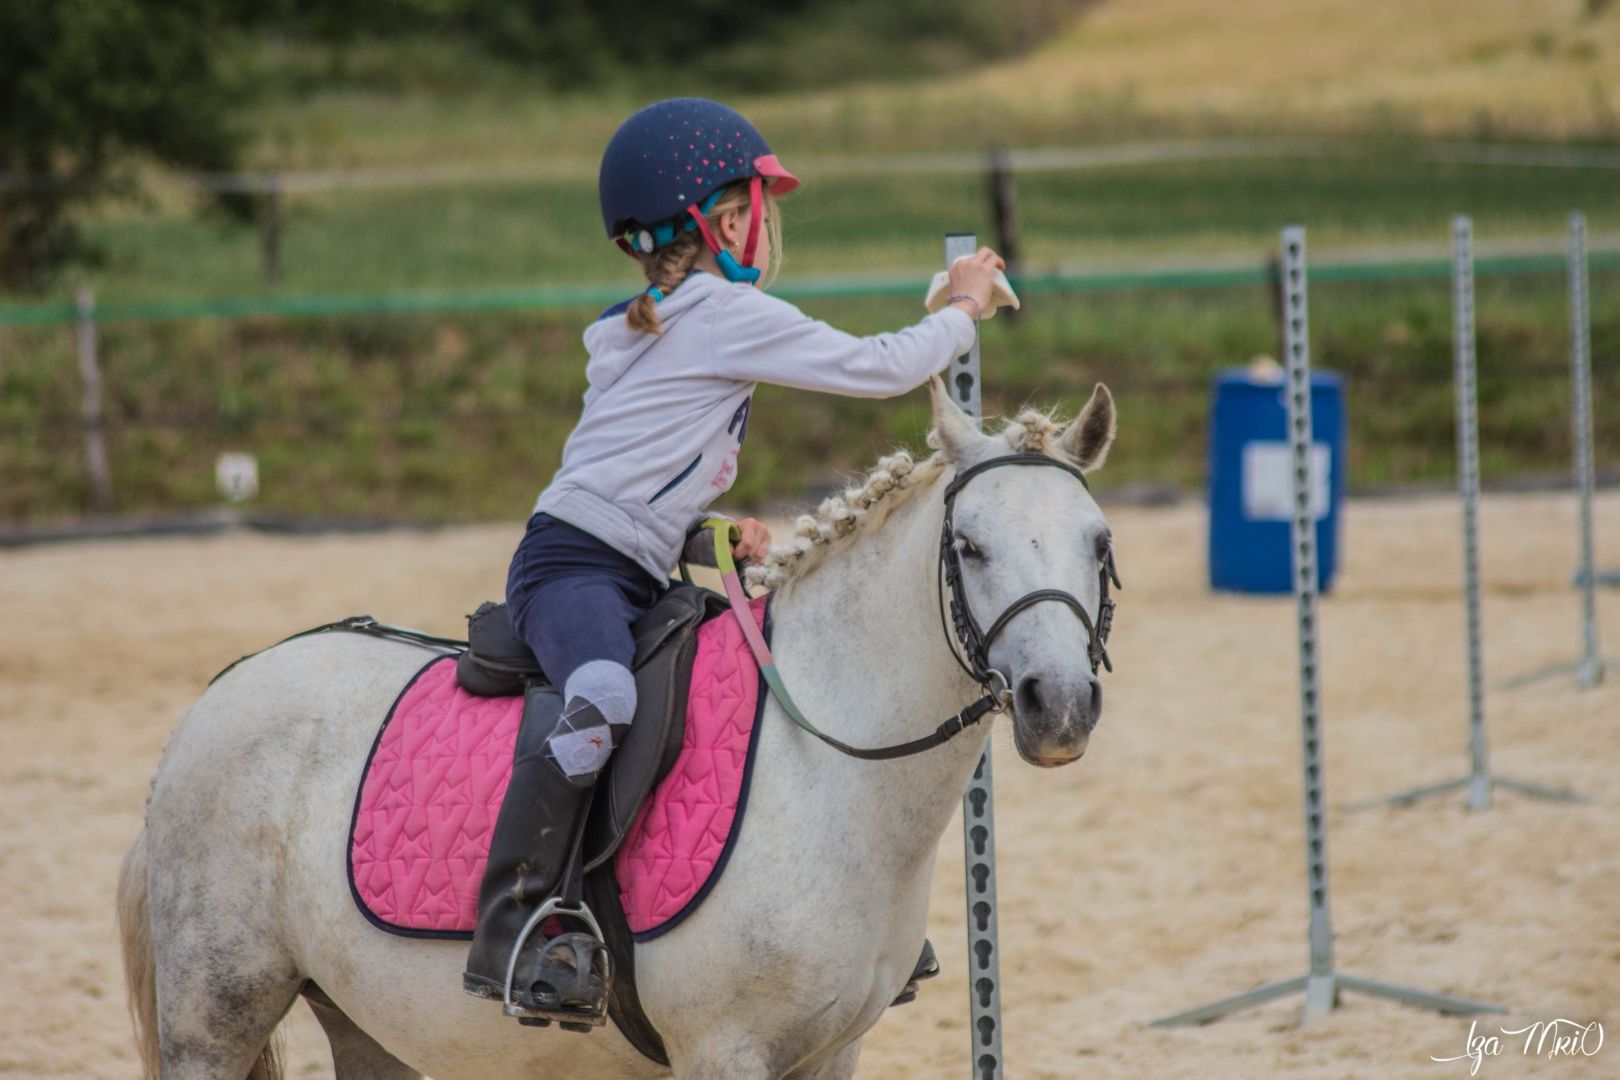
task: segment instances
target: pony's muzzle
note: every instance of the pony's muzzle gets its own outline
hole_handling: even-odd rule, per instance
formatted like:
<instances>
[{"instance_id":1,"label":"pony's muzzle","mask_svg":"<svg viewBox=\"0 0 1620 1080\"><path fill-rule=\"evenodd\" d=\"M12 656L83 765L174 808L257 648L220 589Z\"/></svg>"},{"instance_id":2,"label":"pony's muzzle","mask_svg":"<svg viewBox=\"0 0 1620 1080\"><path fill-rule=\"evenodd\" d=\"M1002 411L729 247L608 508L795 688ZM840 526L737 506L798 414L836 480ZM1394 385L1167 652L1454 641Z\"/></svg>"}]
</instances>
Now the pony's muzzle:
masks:
<instances>
[{"instance_id":1,"label":"pony's muzzle","mask_svg":"<svg viewBox=\"0 0 1620 1080\"><path fill-rule=\"evenodd\" d=\"M1018 680L1013 695L1013 713L1015 742L1022 758L1036 766L1053 767L1071 762L1083 756L1102 709L1102 689L1096 678L1089 675L1072 681L1029 674Z\"/></svg>"}]
</instances>

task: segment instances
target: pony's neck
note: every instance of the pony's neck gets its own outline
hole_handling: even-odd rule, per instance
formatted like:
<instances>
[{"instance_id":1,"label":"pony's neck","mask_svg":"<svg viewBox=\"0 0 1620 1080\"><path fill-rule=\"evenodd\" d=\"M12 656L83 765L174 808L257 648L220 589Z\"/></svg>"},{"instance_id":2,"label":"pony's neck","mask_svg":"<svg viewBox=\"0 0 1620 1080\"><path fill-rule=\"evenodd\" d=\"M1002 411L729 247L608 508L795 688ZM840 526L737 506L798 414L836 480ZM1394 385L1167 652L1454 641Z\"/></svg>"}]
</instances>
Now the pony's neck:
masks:
<instances>
[{"instance_id":1,"label":"pony's neck","mask_svg":"<svg viewBox=\"0 0 1620 1080\"><path fill-rule=\"evenodd\" d=\"M982 692L952 658L951 645L940 625L935 586L946 470L895 508L884 522L864 524L843 550L831 554L773 601L773 647L784 681L811 722L828 733L856 746L871 747L908 741L927 734ZM810 744L816 771L824 778L834 771L847 776L853 811L891 821L896 844L931 854L961 796L979 754L985 725L965 732L945 745L899 761L878 762L855 760L819 743Z\"/></svg>"}]
</instances>

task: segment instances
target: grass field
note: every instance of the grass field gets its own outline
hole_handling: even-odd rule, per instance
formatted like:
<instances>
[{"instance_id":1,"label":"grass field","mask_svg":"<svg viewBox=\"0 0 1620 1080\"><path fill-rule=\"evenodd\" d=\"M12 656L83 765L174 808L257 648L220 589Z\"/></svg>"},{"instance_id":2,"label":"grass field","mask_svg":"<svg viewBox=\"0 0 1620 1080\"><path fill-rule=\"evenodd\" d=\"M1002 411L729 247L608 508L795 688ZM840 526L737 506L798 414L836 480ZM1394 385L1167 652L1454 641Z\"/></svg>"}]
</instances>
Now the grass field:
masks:
<instances>
[{"instance_id":1,"label":"grass field","mask_svg":"<svg viewBox=\"0 0 1620 1080\"><path fill-rule=\"evenodd\" d=\"M376 516L445 521L519 517L554 469L584 388L579 314L540 313L110 324L102 339L116 508L126 512L195 508L214 504L213 461L221 450L247 450L259 455L264 485L260 508L313 517ZM1000 318L984 328L988 410L1005 413L1027 402L1074 412L1097 379L1109 382L1120 402L1120 437L1100 487L1132 483L1195 487L1202 481L1209 380L1217 370L1275 350L1267 297L1260 287L1040 296L1015 324ZM1394 284L1322 284L1311 290L1315 363L1348 376L1352 486L1450 482L1453 448L1449 304L1443 280ZM1482 462L1487 483L1528 474L1568 475L1568 377L1562 281L1540 276L1483 279L1480 292ZM69 518L90 503L78 422L79 389L68 327L0 329L0 428L0 522ZM835 483L899 441L918 447L928 414L922 391L891 401L844 399L763 387L757 400L758 425L728 507L760 506ZM806 301L805 309L860 333L894 327L917 314L913 301ZM1620 354L1620 271L1594 275L1596 355ZM1599 466L1611 467L1620 439L1620 416L1602 403L1620 399L1620 370L1606 360L1597 371Z\"/></svg>"},{"instance_id":2,"label":"grass field","mask_svg":"<svg viewBox=\"0 0 1620 1080\"><path fill-rule=\"evenodd\" d=\"M1307 223L1314 258L1371 246L1443 256L1451 213L1472 214L1479 244L1559 244L1570 208L1587 212L1595 247L1620 244L1620 169L1447 164L1424 160L1429 138L1619 144L1620 3L1433 0L1429 3L1228 0L1216 12L1187 0L1087 4L1018 58L926 82L876 83L739 101L808 183L786 206L786 282L915 274L919 293L949 229L992 234L984 178L978 174L857 175L849 157L1203 137L1289 135L1328 141L1342 159L1257 158L1021 173L1017 181L1026 269L1264 257L1284 222ZM443 520L517 514L554 467L583 387L579 333L590 310L545 313L121 324L103 328L117 507L129 512L211 503L213 454L248 448L261 455L268 507L311 515L376 514ZM296 194L285 205L280 294L324 296L599 283L634 290L635 270L601 235L592 178L599 146L639 99L627 90L557 95L521 71L473 66L465 57L376 50L360 65L420 75L403 90L328 89L276 97L255 116L255 168L306 169L545 166L556 178ZM1258 288L1034 296L1026 319L986 329L993 407L1079 402L1095 377L1115 385L1126 418L1111 478L1195 485L1201 477L1208 379L1216 368L1274 350L1266 295ZM1317 363L1350 375L1353 485L1448 480L1451 469L1450 338L1443 283L1317 287L1312 301ZM1562 280L1551 276L1484 282L1480 308L1486 479L1567 469L1567 323ZM107 303L264 296L258 233L195 213L195 198L160 180L142 202L105 205L87 230L110 258L58 288L87 284ZM0 521L70 517L88 505L77 427L78 383L67 329L0 329ZM762 414L794 417L752 444L737 502L792 496L921 433L920 397L889 405L763 391ZM1593 277L1599 403L1620 394L1620 274ZM806 302L811 313L858 332L894 328L920 314L910 299ZM1598 408L1600 467L1620 448L1620 421ZM701 73L661 92L704 90ZM266 71L292 62L267 52Z\"/></svg>"},{"instance_id":3,"label":"grass field","mask_svg":"<svg viewBox=\"0 0 1620 1080\"><path fill-rule=\"evenodd\" d=\"M1028 173L1018 178L1022 247L1028 267L1148 259L1170 255L1261 257L1273 247L1280 224L1305 221L1317 252L1352 246L1429 244L1437 256L1446 250L1450 214L1469 212L1481 242L1534 238L1557 244L1568 209L1584 208L1594 235L1620 237L1620 169L1442 164L1397 157L1399 150L1375 145L1367 158L1351 160L1247 160ZM633 290L637 270L602 236L593 183L557 181L290 196L284 221L279 292L354 293L620 281ZM971 229L992 237L985 179L978 175L818 177L806 171L806 186L785 203L787 279L892 272L930 273L940 257L940 238L945 231ZM90 230L112 259L106 268L85 278L105 301L256 295L264 291L258 233L183 212L110 217Z\"/></svg>"}]
</instances>

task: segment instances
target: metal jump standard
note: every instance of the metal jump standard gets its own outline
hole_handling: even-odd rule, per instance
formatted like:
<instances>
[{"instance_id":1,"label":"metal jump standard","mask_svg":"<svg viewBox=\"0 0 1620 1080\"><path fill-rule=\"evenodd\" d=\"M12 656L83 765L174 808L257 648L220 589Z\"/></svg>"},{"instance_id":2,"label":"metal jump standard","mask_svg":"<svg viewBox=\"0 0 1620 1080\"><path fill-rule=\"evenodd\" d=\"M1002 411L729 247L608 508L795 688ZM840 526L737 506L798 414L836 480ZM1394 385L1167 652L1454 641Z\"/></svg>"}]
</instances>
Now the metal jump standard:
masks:
<instances>
[{"instance_id":1,"label":"metal jump standard","mask_svg":"<svg viewBox=\"0 0 1620 1080\"><path fill-rule=\"evenodd\" d=\"M1287 410L1292 470L1292 519L1293 585L1297 611L1301 704L1305 834L1307 866L1309 968L1306 974L1151 1021L1152 1026L1164 1027L1206 1023L1285 995L1304 992L1303 1027L1325 1016L1337 1006L1341 990L1353 990L1444 1013L1461 1015L1504 1011L1484 1002L1419 990L1340 972L1335 969L1329 902L1318 673L1316 531L1311 498L1310 451L1312 443L1310 366L1308 348L1305 229L1292 225L1282 231L1282 257Z\"/></svg>"},{"instance_id":2,"label":"metal jump standard","mask_svg":"<svg viewBox=\"0 0 1620 1080\"><path fill-rule=\"evenodd\" d=\"M1500 787L1542 799L1561 801L1581 801L1573 792L1493 775L1489 772L1487 735L1485 726L1477 514L1479 495L1479 473L1474 282L1471 220L1459 215L1452 221L1452 290L1455 369L1458 480L1462 507L1470 730L1470 772L1464 777L1421 787L1351 807L1356 810L1378 805L1409 806L1423 799L1465 789L1469 811L1489 808L1493 789Z\"/></svg>"},{"instance_id":3,"label":"metal jump standard","mask_svg":"<svg viewBox=\"0 0 1620 1080\"><path fill-rule=\"evenodd\" d=\"M988 743L963 798L966 911L970 999L971 1077L975 1080L1002 1080L1004 1067L1001 1039L1001 1012L997 920L993 796L991 750ZM955 403L977 421L982 421L980 350L977 335L970 351L954 360L946 374L947 387ZM945 236L945 264L947 268L959 257L970 256L979 249L975 233L950 233Z\"/></svg>"},{"instance_id":4,"label":"metal jump standard","mask_svg":"<svg viewBox=\"0 0 1620 1080\"><path fill-rule=\"evenodd\" d=\"M1569 281L1571 332L1572 400L1572 432L1574 448L1574 480L1578 502L1578 540L1580 567L1575 581L1582 590L1582 652L1577 659L1502 681L1500 688L1516 688L1572 672L1576 674L1579 689L1589 689L1601 682L1607 668L1620 668L1620 663L1602 656L1599 645L1596 610L1596 589L1600 576L1595 572L1592 512L1594 453L1593 449L1588 262L1586 244L1586 223L1584 214L1576 212L1569 216Z\"/></svg>"}]
</instances>

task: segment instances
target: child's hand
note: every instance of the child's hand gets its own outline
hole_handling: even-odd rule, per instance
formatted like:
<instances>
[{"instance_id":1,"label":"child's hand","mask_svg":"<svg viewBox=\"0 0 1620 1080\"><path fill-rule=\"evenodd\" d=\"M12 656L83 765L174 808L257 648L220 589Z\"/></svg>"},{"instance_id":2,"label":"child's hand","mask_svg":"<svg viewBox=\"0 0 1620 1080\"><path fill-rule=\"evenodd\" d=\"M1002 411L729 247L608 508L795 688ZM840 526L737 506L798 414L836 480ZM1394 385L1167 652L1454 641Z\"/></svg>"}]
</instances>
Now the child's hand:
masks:
<instances>
[{"instance_id":1,"label":"child's hand","mask_svg":"<svg viewBox=\"0 0 1620 1080\"><path fill-rule=\"evenodd\" d=\"M973 298L979 310L972 310L972 305L959 301L955 304L977 320L990 307L993 289L993 272L998 269L1005 270L1005 261L988 247L982 247L975 255L956 260L949 268L950 295L965 295Z\"/></svg>"},{"instance_id":2,"label":"child's hand","mask_svg":"<svg viewBox=\"0 0 1620 1080\"><path fill-rule=\"evenodd\" d=\"M769 529L758 520L751 518L743 518L735 522L741 533L741 538L732 548L733 557L740 563L747 561L762 563L770 550L771 540Z\"/></svg>"}]
</instances>

